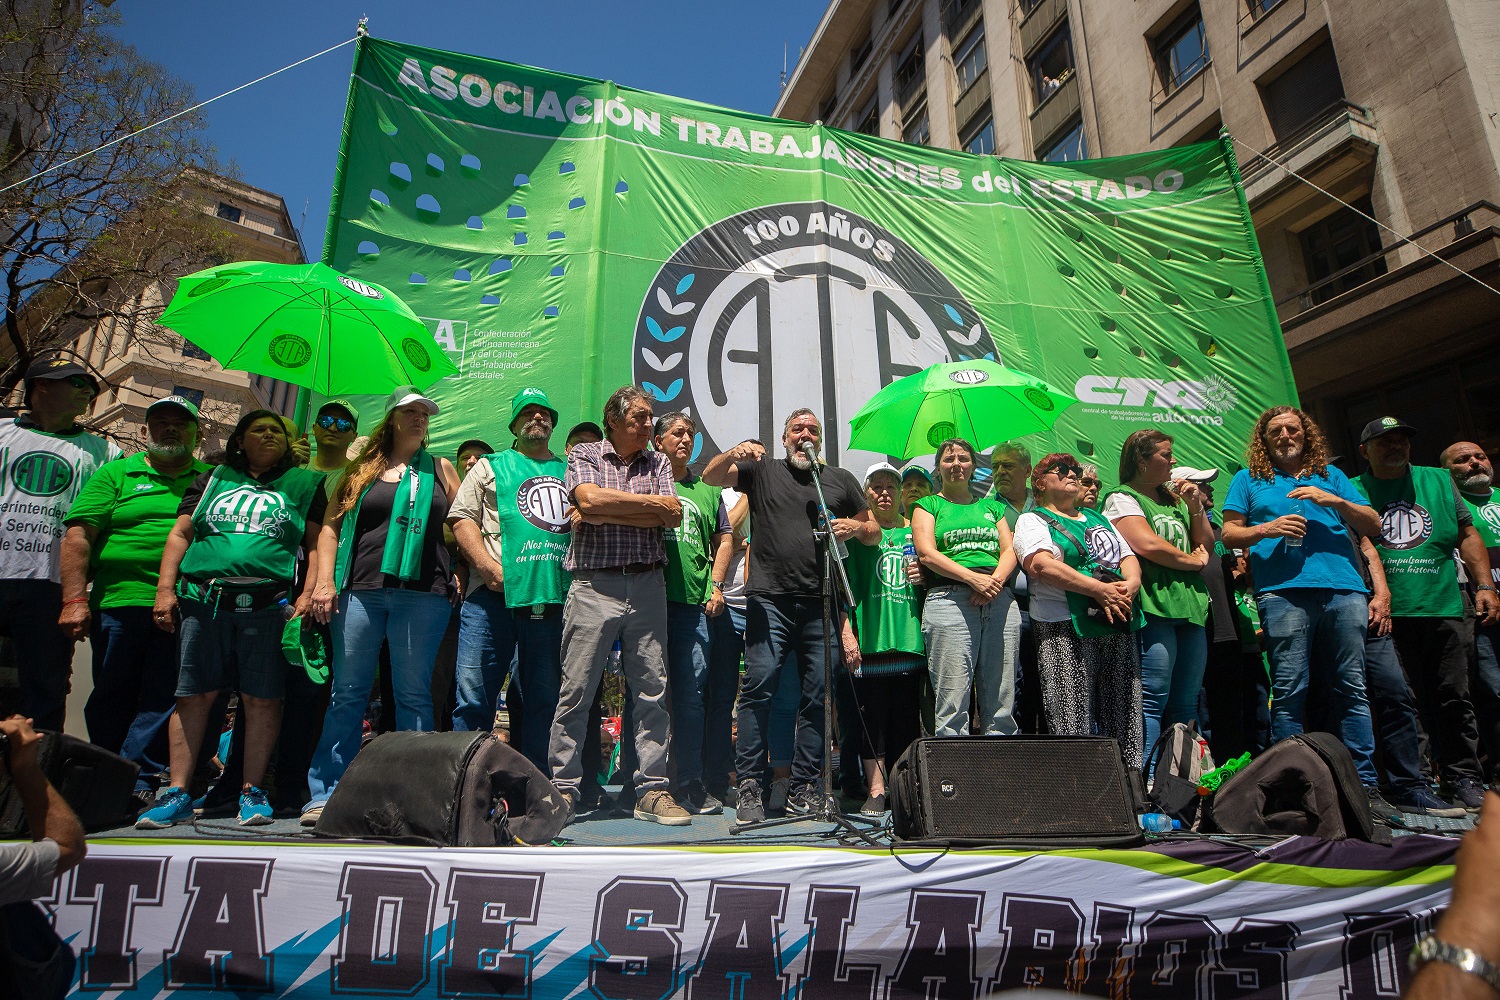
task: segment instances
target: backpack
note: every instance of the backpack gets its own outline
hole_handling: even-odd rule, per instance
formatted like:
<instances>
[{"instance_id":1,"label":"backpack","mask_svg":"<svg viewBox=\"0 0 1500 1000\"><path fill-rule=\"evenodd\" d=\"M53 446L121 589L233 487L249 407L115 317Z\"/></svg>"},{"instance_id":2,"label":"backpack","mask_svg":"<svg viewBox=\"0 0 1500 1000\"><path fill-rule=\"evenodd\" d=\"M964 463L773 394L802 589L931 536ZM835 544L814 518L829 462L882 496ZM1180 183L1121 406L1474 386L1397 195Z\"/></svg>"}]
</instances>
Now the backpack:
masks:
<instances>
[{"instance_id":1,"label":"backpack","mask_svg":"<svg viewBox=\"0 0 1500 1000\"><path fill-rule=\"evenodd\" d=\"M1325 733L1302 733L1282 739L1223 784L1213 799L1211 813L1205 828L1224 833L1280 836L1311 835L1330 840L1350 839L1389 844L1389 830L1375 825L1366 795L1349 751L1336 735Z\"/></svg>"},{"instance_id":2,"label":"backpack","mask_svg":"<svg viewBox=\"0 0 1500 1000\"><path fill-rule=\"evenodd\" d=\"M1202 797L1199 793L1199 782L1202 776L1216 767L1209 745L1193 723L1175 723L1162 730L1148 757L1148 771L1151 775L1150 798L1158 811L1180 821L1184 829L1199 830Z\"/></svg>"}]
</instances>

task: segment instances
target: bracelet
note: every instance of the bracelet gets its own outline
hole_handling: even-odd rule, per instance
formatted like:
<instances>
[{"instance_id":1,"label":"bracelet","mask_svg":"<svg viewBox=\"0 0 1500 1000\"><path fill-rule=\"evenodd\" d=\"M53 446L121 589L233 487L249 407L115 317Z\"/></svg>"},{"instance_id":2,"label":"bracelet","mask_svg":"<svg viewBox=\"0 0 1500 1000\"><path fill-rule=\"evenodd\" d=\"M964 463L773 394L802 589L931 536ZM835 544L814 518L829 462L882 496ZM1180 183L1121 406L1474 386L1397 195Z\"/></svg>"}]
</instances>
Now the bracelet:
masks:
<instances>
[{"instance_id":1,"label":"bracelet","mask_svg":"<svg viewBox=\"0 0 1500 1000\"><path fill-rule=\"evenodd\" d=\"M1452 965L1481 979L1493 989L1500 991L1500 967L1468 948L1454 945L1432 934L1427 934L1416 943L1409 956L1408 966L1414 972L1429 962L1436 961Z\"/></svg>"},{"instance_id":2,"label":"bracelet","mask_svg":"<svg viewBox=\"0 0 1500 1000\"><path fill-rule=\"evenodd\" d=\"M1500 589L1491 584L1480 583L1475 586L1476 591L1488 591L1494 593L1500 594Z\"/></svg>"},{"instance_id":3,"label":"bracelet","mask_svg":"<svg viewBox=\"0 0 1500 1000\"><path fill-rule=\"evenodd\" d=\"M90 600L87 596L83 597L66 600L61 603L63 607L78 603L86 603Z\"/></svg>"}]
</instances>

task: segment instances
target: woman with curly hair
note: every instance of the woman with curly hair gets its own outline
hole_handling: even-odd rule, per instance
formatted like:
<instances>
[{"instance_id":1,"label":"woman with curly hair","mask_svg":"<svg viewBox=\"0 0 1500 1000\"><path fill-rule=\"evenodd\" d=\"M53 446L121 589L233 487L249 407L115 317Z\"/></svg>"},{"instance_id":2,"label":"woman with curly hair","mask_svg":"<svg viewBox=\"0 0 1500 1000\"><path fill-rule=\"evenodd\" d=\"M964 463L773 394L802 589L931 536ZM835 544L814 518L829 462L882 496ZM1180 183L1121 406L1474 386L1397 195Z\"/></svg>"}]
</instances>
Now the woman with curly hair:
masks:
<instances>
[{"instance_id":1,"label":"woman with curly hair","mask_svg":"<svg viewBox=\"0 0 1500 1000\"><path fill-rule=\"evenodd\" d=\"M1348 528L1372 538L1380 533L1380 518L1343 472L1329 464L1324 436L1312 418L1298 408L1282 405L1265 410L1256 423L1247 451L1248 467L1235 474L1224 501L1222 541L1228 547L1248 550L1272 673L1272 739L1279 740L1303 731L1303 710L1313 669L1328 692L1328 707L1364 784L1373 791L1378 777L1372 761L1374 740L1365 684L1365 641L1369 618L1368 595Z\"/></svg>"}]
</instances>

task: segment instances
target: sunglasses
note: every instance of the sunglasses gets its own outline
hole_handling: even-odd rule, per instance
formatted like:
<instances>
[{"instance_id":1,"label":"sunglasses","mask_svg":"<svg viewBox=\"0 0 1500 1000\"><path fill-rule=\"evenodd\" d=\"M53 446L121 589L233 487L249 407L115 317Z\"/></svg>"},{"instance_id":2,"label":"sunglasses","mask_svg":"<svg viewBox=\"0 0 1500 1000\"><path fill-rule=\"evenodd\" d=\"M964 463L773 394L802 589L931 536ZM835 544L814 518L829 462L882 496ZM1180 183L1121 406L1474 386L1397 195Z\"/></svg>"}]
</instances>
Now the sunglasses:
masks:
<instances>
[{"instance_id":1,"label":"sunglasses","mask_svg":"<svg viewBox=\"0 0 1500 1000\"><path fill-rule=\"evenodd\" d=\"M356 429L354 421L344 418L331 415L322 415L317 418L317 425L327 430L335 431L339 433L344 433Z\"/></svg>"},{"instance_id":2,"label":"sunglasses","mask_svg":"<svg viewBox=\"0 0 1500 1000\"><path fill-rule=\"evenodd\" d=\"M1091 478L1080 478L1080 484L1085 487L1097 487L1101 485L1101 481L1096 478L1089 477Z\"/></svg>"},{"instance_id":3,"label":"sunglasses","mask_svg":"<svg viewBox=\"0 0 1500 1000\"><path fill-rule=\"evenodd\" d=\"M92 392L96 392L96 387L91 381L81 376L74 375L62 380L75 389L84 389Z\"/></svg>"},{"instance_id":4,"label":"sunglasses","mask_svg":"<svg viewBox=\"0 0 1500 1000\"><path fill-rule=\"evenodd\" d=\"M1082 470L1078 467L1064 462L1056 462L1045 471L1055 475L1060 479L1075 478L1080 478L1082 474Z\"/></svg>"}]
</instances>

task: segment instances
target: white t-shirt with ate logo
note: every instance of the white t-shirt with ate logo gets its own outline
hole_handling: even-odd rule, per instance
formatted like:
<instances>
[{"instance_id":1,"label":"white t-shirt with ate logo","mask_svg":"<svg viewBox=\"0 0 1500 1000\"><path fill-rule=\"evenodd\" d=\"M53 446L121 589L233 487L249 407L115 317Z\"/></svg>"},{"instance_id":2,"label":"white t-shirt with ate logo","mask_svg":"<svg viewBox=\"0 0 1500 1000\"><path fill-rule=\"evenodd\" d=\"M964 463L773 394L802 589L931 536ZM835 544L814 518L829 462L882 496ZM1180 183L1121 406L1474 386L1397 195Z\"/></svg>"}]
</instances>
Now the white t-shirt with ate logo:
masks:
<instances>
[{"instance_id":1,"label":"white t-shirt with ate logo","mask_svg":"<svg viewBox=\"0 0 1500 1000\"><path fill-rule=\"evenodd\" d=\"M1076 534L1081 534L1083 542L1102 565L1116 568L1121 560L1135 553L1115 528L1088 528L1082 515L1075 521L1062 515L1055 515ZM1046 521L1037 513L1027 512L1018 519L1014 534L1013 549L1021 565L1033 553L1045 550L1061 560L1063 552L1055 542ZM1033 575L1030 581L1031 594L1030 613L1033 620L1049 622L1068 621L1070 617L1065 590Z\"/></svg>"},{"instance_id":2,"label":"white t-shirt with ate logo","mask_svg":"<svg viewBox=\"0 0 1500 1000\"><path fill-rule=\"evenodd\" d=\"M86 431L64 434L46 433L19 418L0 419L0 529L0 580L33 579L60 582L61 539L64 533L63 519L84 484L102 464L121 457L122 452L116 444Z\"/></svg>"}]
</instances>

